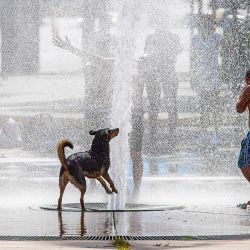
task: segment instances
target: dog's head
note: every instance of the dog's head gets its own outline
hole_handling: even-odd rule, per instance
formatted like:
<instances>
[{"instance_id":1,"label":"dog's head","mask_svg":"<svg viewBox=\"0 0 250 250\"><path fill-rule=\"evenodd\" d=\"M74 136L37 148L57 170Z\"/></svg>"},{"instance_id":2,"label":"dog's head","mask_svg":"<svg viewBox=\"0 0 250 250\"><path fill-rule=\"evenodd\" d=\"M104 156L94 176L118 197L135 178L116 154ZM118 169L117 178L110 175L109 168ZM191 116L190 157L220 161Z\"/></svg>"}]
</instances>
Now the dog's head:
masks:
<instances>
[{"instance_id":1,"label":"dog's head","mask_svg":"<svg viewBox=\"0 0 250 250\"><path fill-rule=\"evenodd\" d=\"M95 135L95 138L99 138L97 139L104 141L109 141L115 137L119 134L119 128L112 129L106 128L104 129L98 130L96 131L92 130L88 133L90 133L90 135Z\"/></svg>"}]
</instances>

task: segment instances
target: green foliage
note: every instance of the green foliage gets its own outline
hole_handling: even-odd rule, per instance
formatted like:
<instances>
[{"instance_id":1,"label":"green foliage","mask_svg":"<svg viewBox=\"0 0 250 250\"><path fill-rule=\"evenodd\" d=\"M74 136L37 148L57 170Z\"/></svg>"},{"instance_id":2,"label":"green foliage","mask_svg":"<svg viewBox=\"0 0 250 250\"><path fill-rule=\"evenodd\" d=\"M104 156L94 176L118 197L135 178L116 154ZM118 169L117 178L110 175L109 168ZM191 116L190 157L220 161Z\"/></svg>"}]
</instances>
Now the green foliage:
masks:
<instances>
[{"instance_id":1,"label":"green foliage","mask_svg":"<svg viewBox=\"0 0 250 250\"><path fill-rule=\"evenodd\" d=\"M193 237L191 236L183 236L183 238L182 236L180 240L193 240Z\"/></svg>"},{"instance_id":2,"label":"green foliage","mask_svg":"<svg viewBox=\"0 0 250 250\"><path fill-rule=\"evenodd\" d=\"M119 250L129 250L131 245L130 244L129 242L120 237L116 238L116 239L112 241L112 245L114 246Z\"/></svg>"}]
</instances>

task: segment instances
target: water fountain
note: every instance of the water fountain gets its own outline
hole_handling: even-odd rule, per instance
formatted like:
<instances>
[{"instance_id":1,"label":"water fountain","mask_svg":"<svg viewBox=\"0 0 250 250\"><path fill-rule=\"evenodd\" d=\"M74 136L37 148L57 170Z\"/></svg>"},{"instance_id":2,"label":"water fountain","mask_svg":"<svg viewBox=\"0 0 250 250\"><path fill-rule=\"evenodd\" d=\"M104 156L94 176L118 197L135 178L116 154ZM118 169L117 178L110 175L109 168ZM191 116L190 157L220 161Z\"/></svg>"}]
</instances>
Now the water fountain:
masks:
<instances>
[{"instance_id":1,"label":"water fountain","mask_svg":"<svg viewBox=\"0 0 250 250\"><path fill-rule=\"evenodd\" d=\"M113 95L112 126L121 127L121 132L118 139L118 145L113 145L111 149L112 155L112 166L111 171L114 181L118 185L119 195L110 197L109 203L109 207L116 210L119 209L125 209L127 186L126 180L127 172L127 165L129 158L129 151L128 136L131 130L130 126L131 106L131 87L132 77L135 72L134 68L135 64L135 53L137 48L136 43L139 30L143 23L140 16L143 10L140 1L135 1L129 5L125 2L120 4L117 16L117 20L114 32L116 33L117 47L114 53L116 59L116 63L114 71L114 90Z\"/></svg>"}]
</instances>

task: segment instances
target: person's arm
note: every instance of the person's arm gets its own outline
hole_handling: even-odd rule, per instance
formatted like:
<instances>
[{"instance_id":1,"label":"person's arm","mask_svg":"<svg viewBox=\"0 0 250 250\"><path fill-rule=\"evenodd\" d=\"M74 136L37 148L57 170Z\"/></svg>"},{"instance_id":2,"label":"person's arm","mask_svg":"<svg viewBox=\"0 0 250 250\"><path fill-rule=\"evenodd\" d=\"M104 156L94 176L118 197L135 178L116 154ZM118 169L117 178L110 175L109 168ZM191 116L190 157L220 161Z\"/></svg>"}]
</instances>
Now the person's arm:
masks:
<instances>
[{"instance_id":1,"label":"person's arm","mask_svg":"<svg viewBox=\"0 0 250 250\"><path fill-rule=\"evenodd\" d=\"M243 113L246 109L250 102L250 86L246 86L243 90L241 96L240 96L238 101L236 105L236 109L238 113Z\"/></svg>"},{"instance_id":2,"label":"person's arm","mask_svg":"<svg viewBox=\"0 0 250 250\"><path fill-rule=\"evenodd\" d=\"M70 41L66 35L65 40L64 42L60 37L56 36L57 37L54 37L52 41L54 45L58 47L68 51L75 55L83 58L87 55L88 56L94 57L98 59L107 60L114 60L114 58L110 57L105 57L95 54L90 53L84 50L81 50L72 46L70 42Z\"/></svg>"}]
</instances>

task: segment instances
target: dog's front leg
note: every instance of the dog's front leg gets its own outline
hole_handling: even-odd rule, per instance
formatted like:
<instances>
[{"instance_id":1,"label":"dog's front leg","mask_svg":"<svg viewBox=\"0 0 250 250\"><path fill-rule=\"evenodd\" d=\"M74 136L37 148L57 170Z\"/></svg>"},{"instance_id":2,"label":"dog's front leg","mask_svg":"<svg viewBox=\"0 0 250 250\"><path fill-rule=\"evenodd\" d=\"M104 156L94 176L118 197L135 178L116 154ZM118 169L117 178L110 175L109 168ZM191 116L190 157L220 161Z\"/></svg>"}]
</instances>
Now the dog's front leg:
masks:
<instances>
[{"instance_id":1,"label":"dog's front leg","mask_svg":"<svg viewBox=\"0 0 250 250\"><path fill-rule=\"evenodd\" d=\"M118 192L114 185L114 184L108 173L105 173L103 176L103 177L109 184L112 190L112 192L119 194L118 193Z\"/></svg>"},{"instance_id":2,"label":"dog's front leg","mask_svg":"<svg viewBox=\"0 0 250 250\"><path fill-rule=\"evenodd\" d=\"M99 181L104 188L106 192L106 193L111 194L112 194L112 192L108 187L106 183L102 178L103 177L97 177L96 179Z\"/></svg>"}]
</instances>

